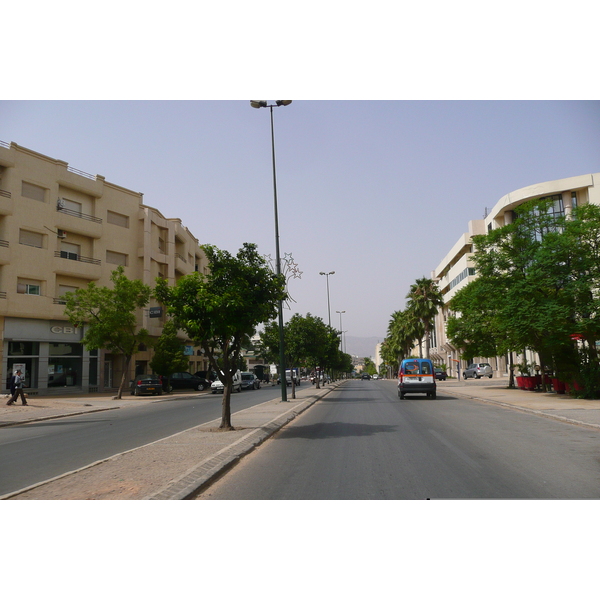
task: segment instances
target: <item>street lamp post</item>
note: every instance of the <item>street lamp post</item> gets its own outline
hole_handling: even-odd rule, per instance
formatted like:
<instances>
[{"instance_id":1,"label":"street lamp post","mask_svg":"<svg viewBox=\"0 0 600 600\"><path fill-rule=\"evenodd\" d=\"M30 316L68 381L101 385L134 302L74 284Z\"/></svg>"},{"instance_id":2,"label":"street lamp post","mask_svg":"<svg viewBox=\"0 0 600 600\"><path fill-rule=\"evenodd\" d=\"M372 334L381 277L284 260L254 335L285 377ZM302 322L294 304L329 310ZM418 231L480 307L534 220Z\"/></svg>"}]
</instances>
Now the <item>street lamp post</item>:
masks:
<instances>
[{"instance_id":1,"label":"street lamp post","mask_svg":"<svg viewBox=\"0 0 600 600\"><path fill-rule=\"evenodd\" d=\"M340 350L343 351L342 338L342 314L343 314L347 311L336 311L340 316Z\"/></svg>"},{"instance_id":2,"label":"street lamp post","mask_svg":"<svg viewBox=\"0 0 600 600\"><path fill-rule=\"evenodd\" d=\"M289 100L278 100L273 104L268 104L265 100L257 101L254 100L249 102L253 108L261 108L265 107L270 109L271 134L274 201L275 236L276 250L276 271L277 275L281 275L281 265L279 240L278 211L276 177L275 154L273 117L273 107L288 106L293 101ZM287 385L285 367L284 332L283 325L283 303L280 299L278 306L279 340L279 368L281 387L281 402L287 402Z\"/></svg>"},{"instance_id":3,"label":"street lamp post","mask_svg":"<svg viewBox=\"0 0 600 600\"><path fill-rule=\"evenodd\" d=\"M327 273L325 272L320 272L320 275L325 275L327 279L327 291L328 311L328 323L331 328L330 307L329 285L329 276L335 274L335 273L336 272L332 271Z\"/></svg>"}]
</instances>

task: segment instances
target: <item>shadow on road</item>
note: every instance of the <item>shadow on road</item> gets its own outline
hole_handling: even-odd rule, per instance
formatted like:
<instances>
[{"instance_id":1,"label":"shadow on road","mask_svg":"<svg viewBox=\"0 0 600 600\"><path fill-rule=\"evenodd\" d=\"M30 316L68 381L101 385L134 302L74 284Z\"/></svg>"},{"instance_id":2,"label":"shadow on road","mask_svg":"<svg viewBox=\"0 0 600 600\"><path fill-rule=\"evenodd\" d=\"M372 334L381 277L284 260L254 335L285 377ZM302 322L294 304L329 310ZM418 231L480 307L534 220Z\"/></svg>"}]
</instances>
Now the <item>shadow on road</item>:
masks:
<instances>
[{"instance_id":1,"label":"shadow on road","mask_svg":"<svg viewBox=\"0 0 600 600\"><path fill-rule=\"evenodd\" d=\"M278 433L276 437L281 438L324 439L361 436L369 436L381 433L389 433L397 430L397 426L387 425L374 425L354 423L335 422L329 423L321 423L313 425L297 426L289 426Z\"/></svg>"}]
</instances>

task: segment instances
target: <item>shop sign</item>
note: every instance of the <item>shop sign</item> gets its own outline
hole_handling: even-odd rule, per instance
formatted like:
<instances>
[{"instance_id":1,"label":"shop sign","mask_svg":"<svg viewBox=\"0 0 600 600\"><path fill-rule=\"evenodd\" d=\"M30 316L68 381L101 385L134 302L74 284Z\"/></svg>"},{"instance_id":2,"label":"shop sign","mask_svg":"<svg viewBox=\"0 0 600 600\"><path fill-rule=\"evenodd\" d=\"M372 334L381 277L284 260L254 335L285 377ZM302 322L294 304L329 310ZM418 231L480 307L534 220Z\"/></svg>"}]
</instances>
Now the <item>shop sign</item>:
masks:
<instances>
[{"instance_id":1,"label":"shop sign","mask_svg":"<svg viewBox=\"0 0 600 600\"><path fill-rule=\"evenodd\" d=\"M77 335L79 331L78 328L71 326L51 326L50 331L54 334L60 334Z\"/></svg>"}]
</instances>

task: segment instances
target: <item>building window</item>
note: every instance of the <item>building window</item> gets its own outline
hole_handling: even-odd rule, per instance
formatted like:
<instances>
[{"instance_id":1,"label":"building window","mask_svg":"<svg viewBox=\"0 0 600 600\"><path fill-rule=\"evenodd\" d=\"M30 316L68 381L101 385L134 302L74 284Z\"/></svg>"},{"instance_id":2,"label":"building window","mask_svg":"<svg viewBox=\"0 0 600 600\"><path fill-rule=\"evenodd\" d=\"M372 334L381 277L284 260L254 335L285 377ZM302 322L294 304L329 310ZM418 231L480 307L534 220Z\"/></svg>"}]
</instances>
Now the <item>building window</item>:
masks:
<instances>
[{"instance_id":1,"label":"building window","mask_svg":"<svg viewBox=\"0 0 600 600\"><path fill-rule=\"evenodd\" d=\"M39 186L22 181L22 190L21 195L24 197L36 200L41 202L45 202L45 189Z\"/></svg>"},{"instance_id":2,"label":"building window","mask_svg":"<svg viewBox=\"0 0 600 600\"><path fill-rule=\"evenodd\" d=\"M123 266L127 266L128 262L128 256L125 254L111 251L107 250L106 253L106 262L112 264Z\"/></svg>"},{"instance_id":3,"label":"building window","mask_svg":"<svg viewBox=\"0 0 600 600\"><path fill-rule=\"evenodd\" d=\"M571 194L571 200L572 208L574 209L578 206L577 201L577 195L575 191L572 191Z\"/></svg>"},{"instance_id":4,"label":"building window","mask_svg":"<svg viewBox=\"0 0 600 600\"><path fill-rule=\"evenodd\" d=\"M120 227L129 228L129 217L112 211L107 211L107 222L113 224L120 226Z\"/></svg>"},{"instance_id":5,"label":"building window","mask_svg":"<svg viewBox=\"0 0 600 600\"><path fill-rule=\"evenodd\" d=\"M82 204L74 201L63 198L59 200L58 206L60 210L63 210L69 214L76 216L81 216L82 212Z\"/></svg>"},{"instance_id":6,"label":"building window","mask_svg":"<svg viewBox=\"0 0 600 600\"><path fill-rule=\"evenodd\" d=\"M61 242L60 251L60 257L69 259L74 260L78 260L80 253L80 246L76 244Z\"/></svg>"},{"instance_id":7,"label":"building window","mask_svg":"<svg viewBox=\"0 0 600 600\"><path fill-rule=\"evenodd\" d=\"M37 281L18 279L17 286L17 293L30 295L34 295L41 296L41 282Z\"/></svg>"},{"instance_id":8,"label":"building window","mask_svg":"<svg viewBox=\"0 0 600 600\"><path fill-rule=\"evenodd\" d=\"M44 237L43 234L38 233L21 229L19 232L19 243L21 244L30 246L38 248L43 248L43 241Z\"/></svg>"}]
</instances>

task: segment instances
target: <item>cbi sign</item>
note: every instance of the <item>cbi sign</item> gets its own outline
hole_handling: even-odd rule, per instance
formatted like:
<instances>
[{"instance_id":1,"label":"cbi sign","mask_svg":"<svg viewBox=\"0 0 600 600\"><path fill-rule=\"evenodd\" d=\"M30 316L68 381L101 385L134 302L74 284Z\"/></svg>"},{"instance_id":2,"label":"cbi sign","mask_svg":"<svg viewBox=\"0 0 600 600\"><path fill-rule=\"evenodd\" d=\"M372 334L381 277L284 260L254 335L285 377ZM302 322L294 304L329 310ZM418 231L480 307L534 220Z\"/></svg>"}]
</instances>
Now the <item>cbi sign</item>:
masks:
<instances>
[{"instance_id":1,"label":"cbi sign","mask_svg":"<svg viewBox=\"0 0 600 600\"><path fill-rule=\"evenodd\" d=\"M78 328L71 326L52 326L50 329L51 333L56 334L69 334L71 335L78 334L79 331Z\"/></svg>"}]
</instances>

